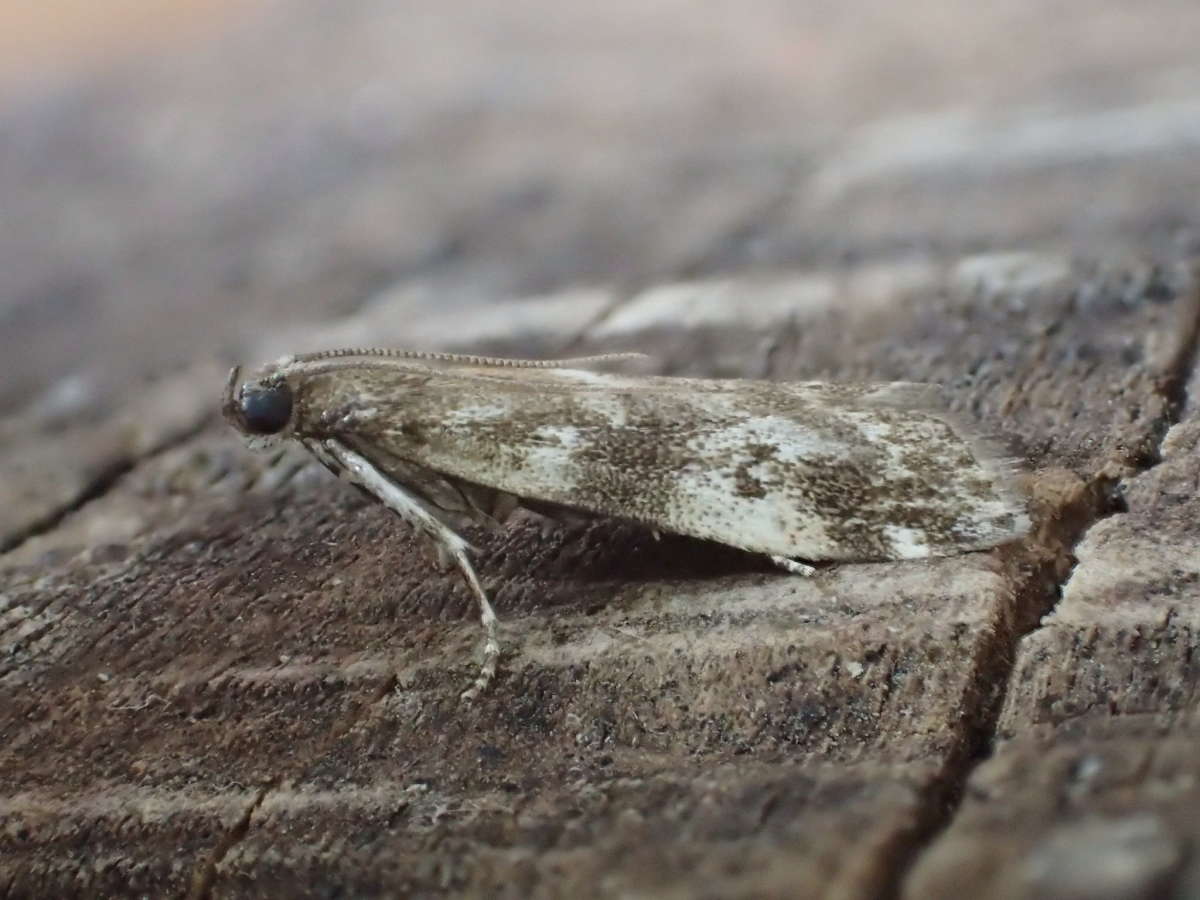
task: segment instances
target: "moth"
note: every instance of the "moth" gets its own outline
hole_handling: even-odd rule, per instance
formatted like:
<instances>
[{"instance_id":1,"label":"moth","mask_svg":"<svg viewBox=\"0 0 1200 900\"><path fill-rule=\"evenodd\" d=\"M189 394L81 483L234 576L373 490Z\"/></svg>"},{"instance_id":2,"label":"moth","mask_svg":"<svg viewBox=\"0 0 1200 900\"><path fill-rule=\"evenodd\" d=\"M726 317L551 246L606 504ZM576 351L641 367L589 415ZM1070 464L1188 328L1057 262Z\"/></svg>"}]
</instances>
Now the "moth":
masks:
<instances>
[{"instance_id":1,"label":"moth","mask_svg":"<svg viewBox=\"0 0 1200 900\"><path fill-rule=\"evenodd\" d=\"M813 574L808 562L918 559L984 549L1018 538L1030 527L1012 463L938 406L934 387L911 383L859 384L730 380L616 374L598 370L623 355L560 360L523 360L384 349L346 349L284 357L242 380L239 367L230 371L222 414L253 442L295 439L333 473L359 486L432 542L442 566L457 565L478 603L484 634L482 671L462 697L471 700L492 681L500 653L496 617L460 532L470 526L498 527L520 508L555 519L580 513L630 519L654 530L709 540L765 555L789 573Z\"/></svg>"}]
</instances>

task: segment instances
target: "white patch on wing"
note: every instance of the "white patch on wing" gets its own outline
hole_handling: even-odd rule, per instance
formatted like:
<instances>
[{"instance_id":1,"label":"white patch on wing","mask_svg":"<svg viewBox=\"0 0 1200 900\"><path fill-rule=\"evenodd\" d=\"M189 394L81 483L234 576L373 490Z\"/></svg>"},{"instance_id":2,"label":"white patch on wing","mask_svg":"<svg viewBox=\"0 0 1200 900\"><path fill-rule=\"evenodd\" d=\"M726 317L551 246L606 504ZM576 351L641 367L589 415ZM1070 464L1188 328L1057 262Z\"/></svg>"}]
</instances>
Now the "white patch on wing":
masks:
<instances>
[{"instance_id":1,"label":"white patch on wing","mask_svg":"<svg viewBox=\"0 0 1200 900\"><path fill-rule=\"evenodd\" d=\"M863 418L858 421L857 425L859 430L870 444L886 444L890 442L892 427L891 423L878 421L868 418Z\"/></svg>"},{"instance_id":2,"label":"white patch on wing","mask_svg":"<svg viewBox=\"0 0 1200 900\"><path fill-rule=\"evenodd\" d=\"M902 526L886 525L883 529L883 533L892 546L896 558L910 559L930 556L930 549L923 533L918 530Z\"/></svg>"},{"instance_id":3,"label":"white patch on wing","mask_svg":"<svg viewBox=\"0 0 1200 900\"><path fill-rule=\"evenodd\" d=\"M531 434L529 439L521 444L523 469L532 475L536 481L546 485L560 486L567 491L573 491L577 482L577 473L570 461L572 452L584 443L581 429L570 425L547 425L538 426Z\"/></svg>"},{"instance_id":4,"label":"white patch on wing","mask_svg":"<svg viewBox=\"0 0 1200 900\"><path fill-rule=\"evenodd\" d=\"M465 406L456 406L446 411L445 420L445 425L469 425L475 423L503 418L509 418L512 413L511 407L501 404L480 404Z\"/></svg>"},{"instance_id":5,"label":"white patch on wing","mask_svg":"<svg viewBox=\"0 0 1200 900\"><path fill-rule=\"evenodd\" d=\"M751 416L721 430L702 434L690 441L690 449L699 459L710 460L712 464L678 472L679 496L685 500L674 509L676 518L691 521L695 532L738 546L779 555L804 556L807 549L813 558L824 558L820 552L829 542L820 511L803 507L789 491L779 489L779 479L788 477L787 469L804 466L818 456L838 456L845 447L787 416ZM762 479L765 495L756 496L738 492L744 478ZM751 448L758 446L771 447L772 452L759 459Z\"/></svg>"},{"instance_id":6,"label":"white patch on wing","mask_svg":"<svg viewBox=\"0 0 1200 900\"><path fill-rule=\"evenodd\" d=\"M718 432L706 434L702 439L705 448L725 450L733 466L747 457L747 446L754 444L764 444L774 447L776 452L770 458L786 465L802 463L816 456L838 452L839 448L814 431L805 429L793 420L780 416L759 416L745 419ZM753 468L758 468L763 463L755 463Z\"/></svg>"},{"instance_id":7,"label":"white patch on wing","mask_svg":"<svg viewBox=\"0 0 1200 900\"><path fill-rule=\"evenodd\" d=\"M538 426L531 434L532 439L536 442L533 447L544 445L569 451L581 445L581 432L577 427L569 425L546 425Z\"/></svg>"}]
</instances>

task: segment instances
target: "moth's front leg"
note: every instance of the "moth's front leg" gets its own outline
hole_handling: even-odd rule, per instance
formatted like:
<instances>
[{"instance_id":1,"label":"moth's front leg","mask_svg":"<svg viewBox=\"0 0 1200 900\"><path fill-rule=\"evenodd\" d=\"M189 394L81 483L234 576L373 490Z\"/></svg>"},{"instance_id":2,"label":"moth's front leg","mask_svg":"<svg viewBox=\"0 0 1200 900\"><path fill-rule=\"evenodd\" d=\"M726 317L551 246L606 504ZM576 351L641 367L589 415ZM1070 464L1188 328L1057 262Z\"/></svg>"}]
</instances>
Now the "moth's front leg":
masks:
<instances>
[{"instance_id":1,"label":"moth's front leg","mask_svg":"<svg viewBox=\"0 0 1200 900\"><path fill-rule=\"evenodd\" d=\"M484 657L480 673L472 686L461 694L461 699L469 701L487 687L494 677L500 653L497 631L497 618L467 554L469 546L465 540L433 515L414 497L385 475L366 458L335 439L326 439L320 443L324 453L333 458L352 481L366 490L420 532L430 538L438 549L439 558L447 557L457 563L479 604L481 621L485 634Z\"/></svg>"}]
</instances>

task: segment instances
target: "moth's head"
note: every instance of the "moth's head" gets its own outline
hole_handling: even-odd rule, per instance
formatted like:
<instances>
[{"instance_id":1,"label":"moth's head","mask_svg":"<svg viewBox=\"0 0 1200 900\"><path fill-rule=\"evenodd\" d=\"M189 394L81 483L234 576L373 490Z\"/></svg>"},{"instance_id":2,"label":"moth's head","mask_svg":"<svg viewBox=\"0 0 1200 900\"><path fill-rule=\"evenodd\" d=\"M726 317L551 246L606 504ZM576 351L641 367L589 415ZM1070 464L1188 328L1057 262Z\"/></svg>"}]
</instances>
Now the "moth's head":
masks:
<instances>
[{"instance_id":1,"label":"moth's head","mask_svg":"<svg viewBox=\"0 0 1200 900\"><path fill-rule=\"evenodd\" d=\"M253 437L275 436L286 430L293 419L294 399L292 390L283 374L277 371L266 371L245 382L240 382L240 367L234 367L229 374L222 404L222 413L232 426L244 434Z\"/></svg>"}]
</instances>

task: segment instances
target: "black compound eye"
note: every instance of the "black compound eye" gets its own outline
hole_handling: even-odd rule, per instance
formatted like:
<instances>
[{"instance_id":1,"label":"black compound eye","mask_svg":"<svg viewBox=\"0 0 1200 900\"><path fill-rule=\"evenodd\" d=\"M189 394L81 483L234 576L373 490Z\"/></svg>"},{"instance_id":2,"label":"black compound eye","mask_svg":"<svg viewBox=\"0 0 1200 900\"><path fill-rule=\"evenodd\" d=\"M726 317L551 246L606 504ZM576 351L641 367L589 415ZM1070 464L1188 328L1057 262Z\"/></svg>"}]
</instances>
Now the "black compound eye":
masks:
<instances>
[{"instance_id":1,"label":"black compound eye","mask_svg":"<svg viewBox=\"0 0 1200 900\"><path fill-rule=\"evenodd\" d=\"M240 414L248 433L263 435L275 434L283 429L290 420L293 404L292 392L284 381L274 385L243 390L240 400Z\"/></svg>"}]
</instances>

